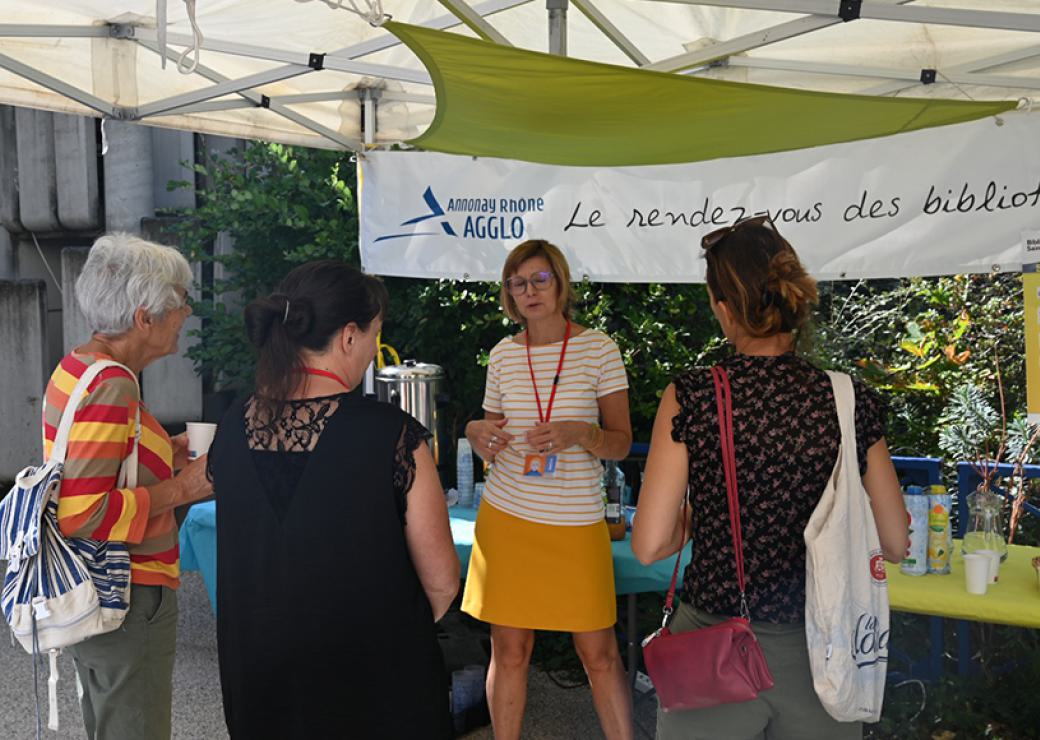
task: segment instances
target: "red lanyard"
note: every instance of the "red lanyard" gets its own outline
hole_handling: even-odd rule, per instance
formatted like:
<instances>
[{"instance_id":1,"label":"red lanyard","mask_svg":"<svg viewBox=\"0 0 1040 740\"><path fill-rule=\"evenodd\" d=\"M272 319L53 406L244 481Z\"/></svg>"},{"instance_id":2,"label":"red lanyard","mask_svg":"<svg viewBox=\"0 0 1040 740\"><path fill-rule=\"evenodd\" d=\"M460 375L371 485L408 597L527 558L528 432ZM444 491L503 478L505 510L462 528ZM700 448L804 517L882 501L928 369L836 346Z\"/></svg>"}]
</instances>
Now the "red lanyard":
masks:
<instances>
[{"instance_id":1,"label":"red lanyard","mask_svg":"<svg viewBox=\"0 0 1040 740\"><path fill-rule=\"evenodd\" d=\"M349 392L351 388L341 377L334 373L319 369L308 367L297 368L296 372L300 374L305 374L324 377L337 381Z\"/></svg>"},{"instance_id":2,"label":"red lanyard","mask_svg":"<svg viewBox=\"0 0 1040 740\"><path fill-rule=\"evenodd\" d=\"M569 320L567 323L559 360L553 381L552 390L544 416L543 416L541 403L531 357L530 344L530 336L528 332L526 347L528 363L540 421L544 423L549 421L563 366L571 330L571 324Z\"/></svg>"}]
</instances>

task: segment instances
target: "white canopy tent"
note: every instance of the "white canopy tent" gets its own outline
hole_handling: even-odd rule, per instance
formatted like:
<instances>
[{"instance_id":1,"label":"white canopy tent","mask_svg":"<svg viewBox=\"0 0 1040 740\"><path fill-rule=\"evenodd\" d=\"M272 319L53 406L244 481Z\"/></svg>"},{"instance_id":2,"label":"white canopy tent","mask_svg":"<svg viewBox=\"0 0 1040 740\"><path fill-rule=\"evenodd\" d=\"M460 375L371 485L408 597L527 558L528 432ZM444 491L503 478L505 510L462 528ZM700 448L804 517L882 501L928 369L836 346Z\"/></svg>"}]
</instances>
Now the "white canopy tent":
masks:
<instances>
[{"instance_id":1,"label":"white canopy tent","mask_svg":"<svg viewBox=\"0 0 1040 740\"><path fill-rule=\"evenodd\" d=\"M1040 3L1032 0L546 0L182 0L5 0L0 17L0 103L143 122L153 125L311 146L350 149L401 142L418 136L431 121L437 100L428 74L415 55L394 36L351 11L370 12L375 23L383 12L400 21L583 59L712 78L832 92L969 99L1040 101ZM189 75L179 72L177 61L186 50L189 63L197 41L198 64Z\"/></svg>"}]
</instances>

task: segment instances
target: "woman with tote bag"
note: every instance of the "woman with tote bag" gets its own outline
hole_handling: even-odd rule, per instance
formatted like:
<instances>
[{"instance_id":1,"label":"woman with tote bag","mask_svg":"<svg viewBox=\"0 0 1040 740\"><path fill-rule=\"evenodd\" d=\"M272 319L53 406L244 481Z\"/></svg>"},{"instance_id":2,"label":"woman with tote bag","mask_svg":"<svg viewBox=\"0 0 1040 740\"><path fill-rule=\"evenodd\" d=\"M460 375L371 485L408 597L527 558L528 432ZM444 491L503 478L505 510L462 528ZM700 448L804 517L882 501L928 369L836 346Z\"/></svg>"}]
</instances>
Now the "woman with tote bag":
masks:
<instances>
[{"instance_id":1,"label":"woman with tote bag","mask_svg":"<svg viewBox=\"0 0 1040 740\"><path fill-rule=\"evenodd\" d=\"M664 392L657 414L632 540L633 552L646 564L676 554L688 536L693 557L683 577L681 599L668 627L673 635L713 625L746 614L773 678L773 686L749 700L684 711L658 711L657 738L758 738L861 738L862 724L835 721L823 707L814 687L805 637L806 559L805 529L834 473L842 438L832 381L828 374L794 352L796 334L807 320L818 293L793 249L767 217L757 217L711 233L702 240L711 308L735 352L719 365L728 383L736 479L739 484L738 522L742 541L743 589L738 585L715 382L709 369L692 369L677 376ZM906 549L907 525L899 484L884 439L884 403L857 380L852 385L855 407L855 453L885 559L898 563ZM682 506L688 490L690 506ZM700 669L691 661L688 671Z\"/></svg>"}]
</instances>

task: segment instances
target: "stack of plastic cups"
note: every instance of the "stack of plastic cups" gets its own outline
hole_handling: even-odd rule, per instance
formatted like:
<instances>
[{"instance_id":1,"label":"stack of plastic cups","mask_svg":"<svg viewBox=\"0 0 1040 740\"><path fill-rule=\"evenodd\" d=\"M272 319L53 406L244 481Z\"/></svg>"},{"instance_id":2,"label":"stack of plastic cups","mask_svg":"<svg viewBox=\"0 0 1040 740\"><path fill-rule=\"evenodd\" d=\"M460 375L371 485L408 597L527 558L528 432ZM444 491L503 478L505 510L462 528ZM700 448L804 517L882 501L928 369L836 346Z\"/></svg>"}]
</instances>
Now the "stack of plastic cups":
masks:
<instances>
[{"instance_id":1,"label":"stack of plastic cups","mask_svg":"<svg viewBox=\"0 0 1040 740\"><path fill-rule=\"evenodd\" d=\"M457 481L456 485L459 495L458 505L465 507L472 507L474 492L474 476L473 455L471 446L466 438L459 438L457 449Z\"/></svg>"}]
</instances>

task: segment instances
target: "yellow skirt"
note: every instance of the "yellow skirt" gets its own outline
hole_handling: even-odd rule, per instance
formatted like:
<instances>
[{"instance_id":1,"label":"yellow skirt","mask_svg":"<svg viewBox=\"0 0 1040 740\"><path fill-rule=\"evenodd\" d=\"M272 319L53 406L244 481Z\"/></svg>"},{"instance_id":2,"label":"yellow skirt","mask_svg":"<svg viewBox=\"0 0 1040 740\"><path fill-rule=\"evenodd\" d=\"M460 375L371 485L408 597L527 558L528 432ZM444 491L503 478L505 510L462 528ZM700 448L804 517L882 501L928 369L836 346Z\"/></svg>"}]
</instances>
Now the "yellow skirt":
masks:
<instances>
[{"instance_id":1,"label":"yellow skirt","mask_svg":"<svg viewBox=\"0 0 1040 740\"><path fill-rule=\"evenodd\" d=\"M533 522L510 515L483 501L478 512L462 607L463 611L478 619L495 625L519 628L572 632L594 631L610 627L616 622L616 606L611 543L605 522L581 526L556 526Z\"/></svg>"}]
</instances>

